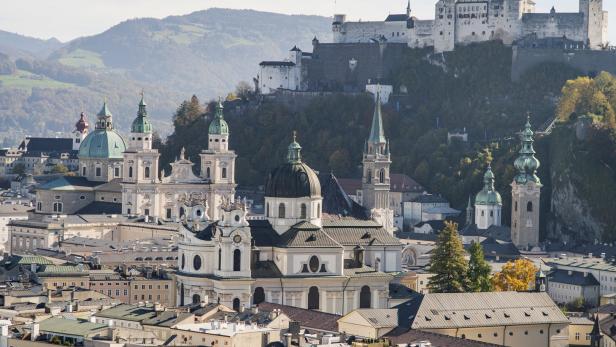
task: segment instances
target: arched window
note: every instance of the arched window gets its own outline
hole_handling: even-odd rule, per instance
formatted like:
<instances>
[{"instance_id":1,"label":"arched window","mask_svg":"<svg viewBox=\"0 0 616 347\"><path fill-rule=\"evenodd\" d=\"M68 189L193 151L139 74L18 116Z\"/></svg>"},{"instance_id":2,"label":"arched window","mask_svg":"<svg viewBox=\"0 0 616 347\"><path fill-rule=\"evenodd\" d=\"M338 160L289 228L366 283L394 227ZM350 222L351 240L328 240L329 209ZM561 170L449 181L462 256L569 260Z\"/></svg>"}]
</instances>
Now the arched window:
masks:
<instances>
[{"instance_id":1,"label":"arched window","mask_svg":"<svg viewBox=\"0 0 616 347\"><path fill-rule=\"evenodd\" d=\"M82 176L86 176L87 170L85 166L82 168Z\"/></svg>"},{"instance_id":2,"label":"arched window","mask_svg":"<svg viewBox=\"0 0 616 347\"><path fill-rule=\"evenodd\" d=\"M279 206L278 217L281 218L285 218L285 205L282 203L281 202Z\"/></svg>"},{"instance_id":3,"label":"arched window","mask_svg":"<svg viewBox=\"0 0 616 347\"><path fill-rule=\"evenodd\" d=\"M119 177L120 175L120 168L118 167L117 166L114 170L114 177Z\"/></svg>"},{"instance_id":4,"label":"arched window","mask_svg":"<svg viewBox=\"0 0 616 347\"><path fill-rule=\"evenodd\" d=\"M235 249L233 255L233 271L241 271L241 252L239 249Z\"/></svg>"},{"instance_id":5,"label":"arched window","mask_svg":"<svg viewBox=\"0 0 616 347\"><path fill-rule=\"evenodd\" d=\"M201 301L201 299L199 295L198 294L194 294L192 297L192 303L195 304L199 304Z\"/></svg>"},{"instance_id":6,"label":"arched window","mask_svg":"<svg viewBox=\"0 0 616 347\"><path fill-rule=\"evenodd\" d=\"M222 173L221 175L223 179L226 179L227 177L227 168L222 168Z\"/></svg>"},{"instance_id":7,"label":"arched window","mask_svg":"<svg viewBox=\"0 0 616 347\"><path fill-rule=\"evenodd\" d=\"M307 217L307 209L306 204L302 203L300 209L300 219L306 219Z\"/></svg>"},{"instance_id":8,"label":"arched window","mask_svg":"<svg viewBox=\"0 0 616 347\"><path fill-rule=\"evenodd\" d=\"M233 298L233 310L237 312L241 311L240 310L240 300L239 298L235 298L234 300Z\"/></svg>"},{"instance_id":9,"label":"arched window","mask_svg":"<svg viewBox=\"0 0 616 347\"><path fill-rule=\"evenodd\" d=\"M196 255L193 259L193 268L196 270L200 270L202 263L201 257L198 255Z\"/></svg>"},{"instance_id":10,"label":"arched window","mask_svg":"<svg viewBox=\"0 0 616 347\"><path fill-rule=\"evenodd\" d=\"M308 297L308 304L307 308L311 310L318 310L319 308L319 302L320 300L318 287L313 286L309 288Z\"/></svg>"},{"instance_id":11,"label":"arched window","mask_svg":"<svg viewBox=\"0 0 616 347\"><path fill-rule=\"evenodd\" d=\"M514 205L514 211L517 212L518 210L518 202L516 201Z\"/></svg>"},{"instance_id":12,"label":"arched window","mask_svg":"<svg viewBox=\"0 0 616 347\"><path fill-rule=\"evenodd\" d=\"M270 205L271 204L267 203L266 208L266 217L270 217Z\"/></svg>"},{"instance_id":13,"label":"arched window","mask_svg":"<svg viewBox=\"0 0 616 347\"><path fill-rule=\"evenodd\" d=\"M317 218L320 218L321 216L321 206L320 204L321 203L317 204Z\"/></svg>"},{"instance_id":14,"label":"arched window","mask_svg":"<svg viewBox=\"0 0 616 347\"><path fill-rule=\"evenodd\" d=\"M370 287L366 286L361 287L360 296L360 307L361 309L366 308L371 308L371 292Z\"/></svg>"},{"instance_id":15,"label":"arched window","mask_svg":"<svg viewBox=\"0 0 616 347\"><path fill-rule=\"evenodd\" d=\"M264 289L261 287L257 287L254 292L253 297L253 304L256 305L257 305L265 301L265 296Z\"/></svg>"},{"instance_id":16,"label":"arched window","mask_svg":"<svg viewBox=\"0 0 616 347\"><path fill-rule=\"evenodd\" d=\"M370 170L367 171L366 179L366 183L371 183L372 179L372 171Z\"/></svg>"},{"instance_id":17,"label":"arched window","mask_svg":"<svg viewBox=\"0 0 616 347\"><path fill-rule=\"evenodd\" d=\"M102 175L102 171L100 167L98 167L95 169L95 173L96 177L100 177Z\"/></svg>"},{"instance_id":18,"label":"arched window","mask_svg":"<svg viewBox=\"0 0 616 347\"><path fill-rule=\"evenodd\" d=\"M527 212L532 212L533 210L533 203L529 201L527 204Z\"/></svg>"},{"instance_id":19,"label":"arched window","mask_svg":"<svg viewBox=\"0 0 616 347\"><path fill-rule=\"evenodd\" d=\"M493 217L494 216L494 212L492 211L490 211L490 217Z\"/></svg>"},{"instance_id":20,"label":"arched window","mask_svg":"<svg viewBox=\"0 0 616 347\"><path fill-rule=\"evenodd\" d=\"M219 248L218 253L218 270L220 271L222 267L222 249Z\"/></svg>"},{"instance_id":21,"label":"arched window","mask_svg":"<svg viewBox=\"0 0 616 347\"><path fill-rule=\"evenodd\" d=\"M150 176L150 167L145 167L144 172L144 176L145 178L149 178Z\"/></svg>"},{"instance_id":22,"label":"arched window","mask_svg":"<svg viewBox=\"0 0 616 347\"><path fill-rule=\"evenodd\" d=\"M385 183L385 169L381 169L379 172L379 183Z\"/></svg>"},{"instance_id":23,"label":"arched window","mask_svg":"<svg viewBox=\"0 0 616 347\"><path fill-rule=\"evenodd\" d=\"M57 202L53 204L53 212L61 212L59 213L63 212L63 203L59 203Z\"/></svg>"},{"instance_id":24,"label":"arched window","mask_svg":"<svg viewBox=\"0 0 616 347\"><path fill-rule=\"evenodd\" d=\"M211 176L211 172L210 167L207 167L206 170L206 178L210 178Z\"/></svg>"},{"instance_id":25,"label":"arched window","mask_svg":"<svg viewBox=\"0 0 616 347\"><path fill-rule=\"evenodd\" d=\"M380 271L379 266L380 268L380 258L376 258L374 264L374 268L376 271Z\"/></svg>"},{"instance_id":26,"label":"arched window","mask_svg":"<svg viewBox=\"0 0 616 347\"><path fill-rule=\"evenodd\" d=\"M133 177L133 167L131 167L133 166L129 167L128 177L131 178Z\"/></svg>"}]
</instances>

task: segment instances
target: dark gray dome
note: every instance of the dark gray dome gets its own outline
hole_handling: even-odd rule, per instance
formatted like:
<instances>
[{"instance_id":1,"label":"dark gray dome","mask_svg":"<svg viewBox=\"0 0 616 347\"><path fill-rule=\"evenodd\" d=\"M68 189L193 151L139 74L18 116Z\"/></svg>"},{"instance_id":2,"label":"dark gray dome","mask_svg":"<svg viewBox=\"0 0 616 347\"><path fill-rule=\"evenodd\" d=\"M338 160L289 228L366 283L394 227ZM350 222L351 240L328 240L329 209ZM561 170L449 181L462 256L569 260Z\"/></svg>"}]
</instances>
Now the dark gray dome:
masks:
<instances>
[{"instance_id":1,"label":"dark gray dome","mask_svg":"<svg viewBox=\"0 0 616 347\"><path fill-rule=\"evenodd\" d=\"M272 171L268 177L265 190L265 197L293 198L306 197L321 197L321 186L317 175L307 164L300 162L286 163Z\"/></svg>"}]
</instances>

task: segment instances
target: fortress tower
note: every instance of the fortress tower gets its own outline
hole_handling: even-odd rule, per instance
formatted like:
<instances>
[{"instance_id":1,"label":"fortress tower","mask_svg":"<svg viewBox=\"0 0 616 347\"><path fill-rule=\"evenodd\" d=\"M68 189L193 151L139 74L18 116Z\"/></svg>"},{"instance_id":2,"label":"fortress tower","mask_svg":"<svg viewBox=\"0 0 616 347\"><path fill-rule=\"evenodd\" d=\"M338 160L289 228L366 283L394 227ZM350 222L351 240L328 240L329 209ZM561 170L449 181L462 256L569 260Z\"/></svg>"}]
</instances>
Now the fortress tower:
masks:
<instances>
[{"instance_id":1,"label":"fortress tower","mask_svg":"<svg viewBox=\"0 0 616 347\"><path fill-rule=\"evenodd\" d=\"M588 38L588 42L590 49L598 49L606 42L607 32L607 19L608 17L607 12L603 12L603 0L580 0L579 3L580 12L584 14L584 36Z\"/></svg>"}]
</instances>

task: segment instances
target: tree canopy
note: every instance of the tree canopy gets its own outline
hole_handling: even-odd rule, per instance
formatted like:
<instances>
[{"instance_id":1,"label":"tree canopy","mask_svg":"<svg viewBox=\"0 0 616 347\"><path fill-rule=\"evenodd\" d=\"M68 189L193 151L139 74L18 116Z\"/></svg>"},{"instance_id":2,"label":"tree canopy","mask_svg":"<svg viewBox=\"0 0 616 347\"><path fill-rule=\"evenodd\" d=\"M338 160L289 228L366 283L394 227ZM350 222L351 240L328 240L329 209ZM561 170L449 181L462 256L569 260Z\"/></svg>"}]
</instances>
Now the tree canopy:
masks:
<instances>
[{"instance_id":1,"label":"tree canopy","mask_svg":"<svg viewBox=\"0 0 616 347\"><path fill-rule=\"evenodd\" d=\"M492 278L492 284L497 291L526 291L530 289L534 283L536 274L538 270L530 260L526 259L518 259L516 260L507 262L502 268L500 272L496 273Z\"/></svg>"},{"instance_id":2,"label":"tree canopy","mask_svg":"<svg viewBox=\"0 0 616 347\"><path fill-rule=\"evenodd\" d=\"M446 222L445 228L440 233L437 240L436 247L433 251L429 268L429 272L435 274L430 278L428 286L431 292L442 293L456 293L465 292L469 286L469 282L467 277L468 267L468 263L464 257L464 249L458 233L458 224L451 222Z\"/></svg>"}]
</instances>

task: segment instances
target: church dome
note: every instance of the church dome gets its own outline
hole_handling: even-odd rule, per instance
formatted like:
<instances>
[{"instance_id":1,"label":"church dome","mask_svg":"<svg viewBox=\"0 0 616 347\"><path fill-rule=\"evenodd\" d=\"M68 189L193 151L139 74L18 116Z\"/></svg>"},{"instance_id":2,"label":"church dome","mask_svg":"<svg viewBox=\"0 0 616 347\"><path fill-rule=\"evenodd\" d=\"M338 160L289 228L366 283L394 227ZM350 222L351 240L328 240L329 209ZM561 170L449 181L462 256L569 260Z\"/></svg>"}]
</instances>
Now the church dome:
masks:
<instances>
[{"instance_id":1,"label":"church dome","mask_svg":"<svg viewBox=\"0 0 616 347\"><path fill-rule=\"evenodd\" d=\"M495 190L494 186L495 176L492 170L489 164L484 175L484 188L476 195L475 200L475 205L502 205L502 198L500 194Z\"/></svg>"},{"instance_id":2,"label":"church dome","mask_svg":"<svg viewBox=\"0 0 616 347\"><path fill-rule=\"evenodd\" d=\"M216 106L215 117L211 123L207 132L212 135L229 135L229 127L227 123L223 117L223 106L220 100Z\"/></svg>"},{"instance_id":3,"label":"church dome","mask_svg":"<svg viewBox=\"0 0 616 347\"><path fill-rule=\"evenodd\" d=\"M288 162L273 170L268 177L265 190L265 197L293 198L306 197L321 197L321 186L317 174L306 164L302 162L300 154L301 146L294 140L288 148L288 156L287 161Z\"/></svg>"},{"instance_id":4,"label":"church dome","mask_svg":"<svg viewBox=\"0 0 616 347\"><path fill-rule=\"evenodd\" d=\"M98 118L95 131L88 134L81 144L79 150L79 159L91 158L104 159L104 158L115 159L123 159L123 154L126 150L126 145L124 139L113 129L112 116L105 103L102 110L97 116Z\"/></svg>"}]
</instances>

